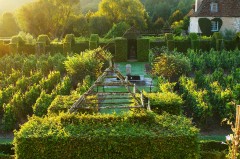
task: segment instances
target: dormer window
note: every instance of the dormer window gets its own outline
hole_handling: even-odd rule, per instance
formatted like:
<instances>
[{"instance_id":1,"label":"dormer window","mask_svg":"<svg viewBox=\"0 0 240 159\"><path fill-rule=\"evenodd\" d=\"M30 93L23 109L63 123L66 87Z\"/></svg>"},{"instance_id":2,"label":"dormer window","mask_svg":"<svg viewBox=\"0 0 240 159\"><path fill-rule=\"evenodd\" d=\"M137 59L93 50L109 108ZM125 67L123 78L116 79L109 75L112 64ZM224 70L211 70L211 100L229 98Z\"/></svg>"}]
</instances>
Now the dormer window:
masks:
<instances>
[{"instance_id":1,"label":"dormer window","mask_svg":"<svg viewBox=\"0 0 240 159\"><path fill-rule=\"evenodd\" d=\"M210 6L211 6L211 12L218 12L218 3L212 2Z\"/></svg>"}]
</instances>

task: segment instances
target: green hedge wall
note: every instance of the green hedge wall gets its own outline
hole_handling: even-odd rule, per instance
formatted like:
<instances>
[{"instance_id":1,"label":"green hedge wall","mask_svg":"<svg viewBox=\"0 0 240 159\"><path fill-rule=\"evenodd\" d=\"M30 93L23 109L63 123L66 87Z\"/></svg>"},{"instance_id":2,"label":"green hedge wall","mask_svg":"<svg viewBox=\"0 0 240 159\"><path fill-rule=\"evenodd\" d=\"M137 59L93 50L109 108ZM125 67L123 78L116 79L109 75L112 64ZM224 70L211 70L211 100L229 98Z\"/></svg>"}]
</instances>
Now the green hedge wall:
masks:
<instances>
[{"instance_id":1,"label":"green hedge wall","mask_svg":"<svg viewBox=\"0 0 240 159\"><path fill-rule=\"evenodd\" d=\"M13 155L14 154L13 145L14 144L8 143L3 143L1 144L0 145L0 153L4 154Z\"/></svg>"},{"instance_id":2,"label":"green hedge wall","mask_svg":"<svg viewBox=\"0 0 240 159\"><path fill-rule=\"evenodd\" d=\"M175 116L167 114L164 114L160 116L149 112L145 113L135 114L131 113L122 115L92 115L60 114L59 116L47 117L43 118L33 117L26 123L21 128L18 132L15 132L14 142L16 159L47 159L51 158L58 159L66 158L77 159L87 159L91 158L106 159L155 158L160 159L196 159L199 155L199 149L197 140L198 130L193 127L190 120L182 116Z\"/></svg>"},{"instance_id":3,"label":"green hedge wall","mask_svg":"<svg viewBox=\"0 0 240 159\"><path fill-rule=\"evenodd\" d=\"M75 43L75 38L74 34L66 34L66 35L63 42L63 43L67 42L65 43L71 43L71 45L74 45Z\"/></svg>"},{"instance_id":4,"label":"green hedge wall","mask_svg":"<svg viewBox=\"0 0 240 159\"><path fill-rule=\"evenodd\" d=\"M166 46L166 42L164 41L156 41L154 42L150 42L150 48L155 48L155 47L159 48L163 48L161 47Z\"/></svg>"},{"instance_id":5,"label":"green hedge wall","mask_svg":"<svg viewBox=\"0 0 240 159\"><path fill-rule=\"evenodd\" d=\"M234 40L224 40L224 47L225 49L230 51L231 50L235 50L237 48L236 41Z\"/></svg>"},{"instance_id":6,"label":"green hedge wall","mask_svg":"<svg viewBox=\"0 0 240 159\"><path fill-rule=\"evenodd\" d=\"M64 42L63 45L63 53L66 54L73 52L72 51L71 47L71 43L69 42Z\"/></svg>"},{"instance_id":7,"label":"green hedge wall","mask_svg":"<svg viewBox=\"0 0 240 159\"><path fill-rule=\"evenodd\" d=\"M174 40L173 34L171 33L166 33L165 36L165 41Z\"/></svg>"},{"instance_id":8,"label":"green hedge wall","mask_svg":"<svg viewBox=\"0 0 240 159\"><path fill-rule=\"evenodd\" d=\"M212 47L211 40L200 40L199 43L199 48L203 51L210 51Z\"/></svg>"},{"instance_id":9,"label":"green hedge wall","mask_svg":"<svg viewBox=\"0 0 240 159\"><path fill-rule=\"evenodd\" d=\"M51 42L49 37L48 36L43 34L44 35L39 35L37 39L37 42L44 43L46 44L44 45L50 45L50 41Z\"/></svg>"},{"instance_id":10,"label":"green hedge wall","mask_svg":"<svg viewBox=\"0 0 240 159\"><path fill-rule=\"evenodd\" d=\"M46 52L49 52L54 54L57 53L63 53L63 44L61 43L51 43L50 46L46 46Z\"/></svg>"},{"instance_id":11,"label":"green hedge wall","mask_svg":"<svg viewBox=\"0 0 240 159\"><path fill-rule=\"evenodd\" d=\"M92 50L98 48L99 39L99 35L97 34L91 34L89 42L89 49Z\"/></svg>"},{"instance_id":12,"label":"green hedge wall","mask_svg":"<svg viewBox=\"0 0 240 159\"><path fill-rule=\"evenodd\" d=\"M175 48L176 48L178 52L187 52L188 48L191 48L191 45L189 44L191 44L189 40L177 40L173 41L175 42Z\"/></svg>"},{"instance_id":13,"label":"green hedge wall","mask_svg":"<svg viewBox=\"0 0 240 159\"><path fill-rule=\"evenodd\" d=\"M10 45L1 44L0 47L0 57L1 57L10 53L9 46Z\"/></svg>"},{"instance_id":14,"label":"green hedge wall","mask_svg":"<svg viewBox=\"0 0 240 159\"><path fill-rule=\"evenodd\" d=\"M27 55L31 54L35 54L36 48L35 47L37 46L29 44L25 44L23 45L19 45L18 48L18 52L24 54L29 54Z\"/></svg>"},{"instance_id":15,"label":"green hedge wall","mask_svg":"<svg viewBox=\"0 0 240 159\"><path fill-rule=\"evenodd\" d=\"M99 44L100 47L104 47L104 49L108 50L113 56L115 53L115 43L113 42L108 43L102 42L100 43Z\"/></svg>"},{"instance_id":16,"label":"green hedge wall","mask_svg":"<svg viewBox=\"0 0 240 159\"><path fill-rule=\"evenodd\" d=\"M155 112L159 114L162 114L164 111L170 113L170 114L179 115L182 113L183 101L181 97L174 93L168 92L166 93L151 93L147 94L147 98L148 97L150 101L151 109Z\"/></svg>"},{"instance_id":17,"label":"green hedge wall","mask_svg":"<svg viewBox=\"0 0 240 159\"><path fill-rule=\"evenodd\" d=\"M167 47L169 51L173 51L175 48L175 41L173 40L168 40L167 43Z\"/></svg>"},{"instance_id":18,"label":"green hedge wall","mask_svg":"<svg viewBox=\"0 0 240 159\"><path fill-rule=\"evenodd\" d=\"M150 43L149 39L137 39L137 60L140 62L148 62L149 60L149 55Z\"/></svg>"},{"instance_id":19,"label":"green hedge wall","mask_svg":"<svg viewBox=\"0 0 240 159\"><path fill-rule=\"evenodd\" d=\"M72 52L77 53L83 52L89 49L89 42L88 41L84 41L86 42L74 43L76 44L72 46Z\"/></svg>"},{"instance_id":20,"label":"green hedge wall","mask_svg":"<svg viewBox=\"0 0 240 159\"><path fill-rule=\"evenodd\" d=\"M200 48L200 41L198 40L191 40L191 49L195 50L199 50Z\"/></svg>"},{"instance_id":21,"label":"green hedge wall","mask_svg":"<svg viewBox=\"0 0 240 159\"><path fill-rule=\"evenodd\" d=\"M128 44L127 39L121 38L117 39L115 41L115 54L114 58L115 62L125 62L127 61L128 51Z\"/></svg>"},{"instance_id":22,"label":"green hedge wall","mask_svg":"<svg viewBox=\"0 0 240 159\"><path fill-rule=\"evenodd\" d=\"M223 159L227 158L225 157L228 150L228 145L224 144L220 143L222 142L216 141L201 141L200 144L200 153L201 159Z\"/></svg>"}]
</instances>

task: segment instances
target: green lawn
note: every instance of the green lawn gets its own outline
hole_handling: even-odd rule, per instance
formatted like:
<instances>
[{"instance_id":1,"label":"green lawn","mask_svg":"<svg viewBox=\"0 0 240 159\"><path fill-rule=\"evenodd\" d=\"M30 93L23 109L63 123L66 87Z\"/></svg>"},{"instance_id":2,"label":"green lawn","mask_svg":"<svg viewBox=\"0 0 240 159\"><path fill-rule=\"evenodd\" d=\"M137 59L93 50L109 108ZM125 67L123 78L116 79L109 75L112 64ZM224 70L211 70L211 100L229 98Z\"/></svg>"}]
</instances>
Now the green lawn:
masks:
<instances>
[{"instance_id":1,"label":"green lawn","mask_svg":"<svg viewBox=\"0 0 240 159\"><path fill-rule=\"evenodd\" d=\"M13 142L13 139L9 138L0 138L0 144L11 143Z\"/></svg>"}]
</instances>

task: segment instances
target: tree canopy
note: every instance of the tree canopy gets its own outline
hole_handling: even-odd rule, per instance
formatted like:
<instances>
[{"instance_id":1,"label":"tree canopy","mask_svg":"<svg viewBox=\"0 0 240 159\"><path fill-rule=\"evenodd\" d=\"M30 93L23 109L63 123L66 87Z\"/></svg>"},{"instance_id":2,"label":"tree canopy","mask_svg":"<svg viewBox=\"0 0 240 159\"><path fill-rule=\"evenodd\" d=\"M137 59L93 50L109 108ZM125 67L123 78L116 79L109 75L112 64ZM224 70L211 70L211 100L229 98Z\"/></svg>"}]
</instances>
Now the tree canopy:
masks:
<instances>
[{"instance_id":1,"label":"tree canopy","mask_svg":"<svg viewBox=\"0 0 240 159\"><path fill-rule=\"evenodd\" d=\"M147 18L147 14L145 9L142 3L138 0L102 0L99 5L99 9L97 13L97 14L108 17L110 21L112 24L116 24L120 22L125 22L131 25L133 25L139 28L146 28L147 26L146 22Z\"/></svg>"},{"instance_id":2,"label":"tree canopy","mask_svg":"<svg viewBox=\"0 0 240 159\"><path fill-rule=\"evenodd\" d=\"M65 33L66 29L69 24L70 17L74 15L76 13L79 2L79 0L40 0L25 5L19 9L17 13L18 21L20 28L24 31L32 33L33 35L46 34L47 34L53 37L61 37Z\"/></svg>"}]
</instances>

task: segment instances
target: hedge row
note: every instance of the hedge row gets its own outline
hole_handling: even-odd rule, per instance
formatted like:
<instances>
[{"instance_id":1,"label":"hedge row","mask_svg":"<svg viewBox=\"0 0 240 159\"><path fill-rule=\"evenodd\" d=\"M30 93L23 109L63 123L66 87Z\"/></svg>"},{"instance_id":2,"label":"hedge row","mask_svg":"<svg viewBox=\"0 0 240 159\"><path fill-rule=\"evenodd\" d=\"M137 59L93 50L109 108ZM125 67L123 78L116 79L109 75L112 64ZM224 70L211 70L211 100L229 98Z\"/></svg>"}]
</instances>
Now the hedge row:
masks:
<instances>
[{"instance_id":1,"label":"hedge row","mask_svg":"<svg viewBox=\"0 0 240 159\"><path fill-rule=\"evenodd\" d=\"M149 52L150 46L149 39L137 39L137 58L139 62L141 62L150 61L148 60L149 56Z\"/></svg>"},{"instance_id":2,"label":"hedge row","mask_svg":"<svg viewBox=\"0 0 240 159\"><path fill-rule=\"evenodd\" d=\"M200 153L201 159L225 159L226 157L227 152L228 154L228 145L224 144L221 143L223 142L215 141L201 141L200 144Z\"/></svg>"},{"instance_id":3,"label":"hedge row","mask_svg":"<svg viewBox=\"0 0 240 159\"><path fill-rule=\"evenodd\" d=\"M123 62L127 61L128 51L128 44L127 39L121 38L117 39L115 41L115 57L114 55L115 62Z\"/></svg>"},{"instance_id":4,"label":"hedge row","mask_svg":"<svg viewBox=\"0 0 240 159\"><path fill-rule=\"evenodd\" d=\"M149 112L148 113L115 115L88 115L84 114L80 115L68 114L61 114L58 116L47 117L43 118L33 117L26 123L21 128L15 135L14 143L15 147L15 154L17 159L41 159L57 158L86 159L92 158L105 159L153 158L166 159L164 158L181 159L191 159L198 158L199 154L198 141L197 143L198 130L194 127L192 125L190 120L182 116L177 116L166 114L160 116Z\"/></svg>"}]
</instances>

